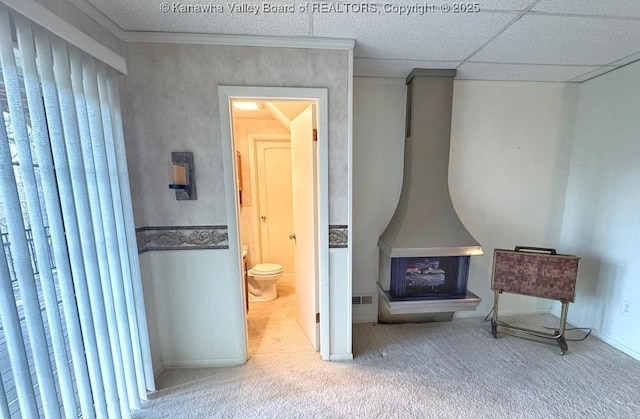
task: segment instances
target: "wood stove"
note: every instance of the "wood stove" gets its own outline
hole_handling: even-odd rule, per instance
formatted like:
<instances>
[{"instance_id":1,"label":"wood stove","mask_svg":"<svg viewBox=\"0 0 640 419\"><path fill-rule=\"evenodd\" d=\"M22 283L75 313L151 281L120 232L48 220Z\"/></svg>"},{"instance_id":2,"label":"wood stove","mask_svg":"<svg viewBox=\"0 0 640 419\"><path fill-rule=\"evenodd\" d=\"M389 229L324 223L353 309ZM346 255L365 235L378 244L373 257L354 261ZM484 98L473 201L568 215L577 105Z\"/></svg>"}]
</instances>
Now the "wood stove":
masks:
<instances>
[{"instance_id":1,"label":"wood stove","mask_svg":"<svg viewBox=\"0 0 640 419\"><path fill-rule=\"evenodd\" d=\"M379 237L378 246L380 250L378 283L379 297L378 320L384 323L412 321L441 321L451 319L455 311L476 309L481 299L467 290L470 257L483 254L481 247L459 219L450 197L448 181L453 85L456 70L440 69L414 69L407 78L407 111L403 182L397 208L387 227Z\"/></svg>"}]
</instances>

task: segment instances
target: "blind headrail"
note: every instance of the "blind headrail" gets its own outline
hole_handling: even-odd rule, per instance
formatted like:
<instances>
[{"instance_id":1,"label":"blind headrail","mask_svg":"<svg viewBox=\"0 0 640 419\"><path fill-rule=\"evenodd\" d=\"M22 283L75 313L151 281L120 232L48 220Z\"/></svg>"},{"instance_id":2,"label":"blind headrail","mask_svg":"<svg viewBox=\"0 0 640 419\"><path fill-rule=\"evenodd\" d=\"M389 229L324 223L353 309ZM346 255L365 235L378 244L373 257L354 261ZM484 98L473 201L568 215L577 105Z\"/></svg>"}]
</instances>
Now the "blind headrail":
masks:
<instances>
[{"instance_id":1,"label":"blind headrail","mask_svg":"<svg viewBox=\"0 0 640 419\"><path fill-rule=\"evenodd\" d=\"M0 0L0 2L56 35L123 74L127 73L126 61L124 57L99 42L49 10L45 7L33 0Z\"/></svg>"}]
</instances>

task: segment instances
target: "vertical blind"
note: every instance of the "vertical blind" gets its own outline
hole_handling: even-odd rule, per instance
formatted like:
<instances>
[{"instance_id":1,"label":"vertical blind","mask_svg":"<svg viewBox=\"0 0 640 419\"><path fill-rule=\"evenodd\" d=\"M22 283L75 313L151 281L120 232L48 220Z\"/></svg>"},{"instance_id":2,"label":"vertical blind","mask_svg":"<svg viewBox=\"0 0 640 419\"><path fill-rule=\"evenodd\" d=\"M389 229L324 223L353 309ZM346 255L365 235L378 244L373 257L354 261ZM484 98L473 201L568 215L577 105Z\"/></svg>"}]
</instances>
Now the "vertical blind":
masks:
<instances>
[{"instance_id":1,"label":"vertical blind","mask_svg":"<svg viewBox=\"0 0 640 419\"><path fill-rule=\"evenodd\" d=\"M125 156L117 84L117 72L0 4L0 100L3 119L0 123L0 229L3 251L0 257L0 416L61 418L128 417L153 385Z\"/></svg>"}]
</instances>

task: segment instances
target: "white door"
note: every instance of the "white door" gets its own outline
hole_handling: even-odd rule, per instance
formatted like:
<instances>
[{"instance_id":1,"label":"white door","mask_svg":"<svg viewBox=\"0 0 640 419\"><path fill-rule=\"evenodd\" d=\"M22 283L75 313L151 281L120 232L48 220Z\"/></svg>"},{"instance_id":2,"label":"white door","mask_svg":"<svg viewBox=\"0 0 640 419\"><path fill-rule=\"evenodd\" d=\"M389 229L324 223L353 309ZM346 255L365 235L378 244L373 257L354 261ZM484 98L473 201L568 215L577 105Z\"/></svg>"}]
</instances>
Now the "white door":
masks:
<instances>
[{"instance_id":1,"label":"white door","mask_svg":"<svg viewBox=\"0 0 640 419\"><path fill-rule=\"evenodd\" d=\"M256 162L258 186L258 220L262 263L277 263L283 265L285 275L291 275L295 272L294 259L294 242L288 238L293 231L291 161L291 154L290 141L277 141L257 140L255 144L256 150Z\"/></svg>"},{"instance_id":2,"label":"white door","mask_svg":"<svg viewBox=\"0 0 640 419\"><path fill-rule=\"evenodd\" d=\"M316 180L316 144L313 140L313 106L311 105L292 120L290 125L291 145L292 187L293 203L293 232L295 236L295 248L294 252L297 320L315 350L319 351L319 326L316 322L316 313L318 313L317 286L317 274L318 270L316 256L317 252L316 212L315 190Z\"/></svg>"}]
</instances>

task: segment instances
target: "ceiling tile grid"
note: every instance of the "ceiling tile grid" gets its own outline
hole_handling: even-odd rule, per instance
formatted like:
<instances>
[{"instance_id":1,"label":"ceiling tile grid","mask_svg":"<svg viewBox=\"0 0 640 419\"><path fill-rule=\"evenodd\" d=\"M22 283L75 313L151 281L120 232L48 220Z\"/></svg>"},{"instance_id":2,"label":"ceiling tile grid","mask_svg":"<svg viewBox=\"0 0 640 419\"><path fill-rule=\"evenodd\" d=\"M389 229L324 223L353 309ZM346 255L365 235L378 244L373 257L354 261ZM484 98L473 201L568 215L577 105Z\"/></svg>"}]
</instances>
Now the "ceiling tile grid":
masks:
<instances>
[{"instance_id":1,"label":"ceiling tile grid","mask_svg":"<svg viewBox=\"0 0 640 419\"><path fill-rule=\"evenodd\" d=\"M187 1L111 0L86 0L126 31L171 32L266 36L310 36L310 21L307 13L290 12L263 12L264 1L208 1L203 0ZM290 3L278 2L265 2L276 6Z\"/></svg>"},{"instance_id":2,"label":"ceiling tile grid","mask_svg":"<svg viewBox=\"0 0 640 419\"><path fill-rule=\"evenodd\" d=\"M599 67L587 66L565 66L557 65L553 66L543 65L501 64L471 62L466 62L458 68L457 79L468 79L493 80L497 81L506 80L533 81L556 82L561 82L573 79L582 75L596 70Z\"/></svg>"},{"instance_id":3,"label":"ceiling tile grid","mask_svg":"<svg viewBox=\"0 0 640 419\"><path fill-rule=\"evenodd\" d=\"M422 15L414 14L406 16L399 16L391 13L371 14L348 14L326 13L313 15L313 36L348 38L356 38L355 56L369 58L429 60L437 61L462 60L497 34L499 30L513 19L514 15L501 13L453 14L436 13Z\"/></svg>"},{"instance_id":4,"label":"ceiling tile grid","mask_svg":"<svg viewBox=\"0 0 640 419\"><path fill-rule=\"evenodd\" d=\"M575 65L605 65L638 51L640 47L640 22L632 20L617 20L545 15L531 15L527 14L508 28L471 59L477 61L503 63L558 64Z\"/></svg>"},{"instance_id":5,"label":"ceiling tile grid","mask_svg":"<svg viewBox=\"0 0 640 419\"><path fill-rule=\"evenodd\" d=\"M434 61L412 60L396 60L368 58L362 58L354 57L354 74L358 76L365 77L405 78L413 69L418 68L445 69L455 69L462 63L459 61Z\"/></svg>"},{"instance_id":6,"label":"ceiling tile grid","mask_svg":"<svg viewBox=\"0 0 640 419\"><path fill-rule=\"evenodd\" d=\"M535 11L564 14L572 14L590 16L607 16L627 18L640 18L640 1L636 0L573 0L569 1L547 0L542 0L531 9Z\"/></svg>"},{"instance_id":7,"label":"ceiling tile grid","mask_svg":"<svg viewBox=\"0 0 640 419\"><path fill-rule=\"evenodd\" d=\"M391 0L387 2L374 0L375 7L356 9L357 2L324 2L315 0L225 1L191 0L69 0L75 3L85 2L126 31L293 37L319 37L355 39L354 75L377 77L405 77L413 67L459 68L459 78L484 80L583 81L640 59L640 0L479 0L479 13L445 13L439 6L443 4L453 5L454 1ZM273 6L286 6L293 9L269 12L264 9L264 3ZM421 14L418 6L434 6Z\"/></svg>"}]
</instances>

